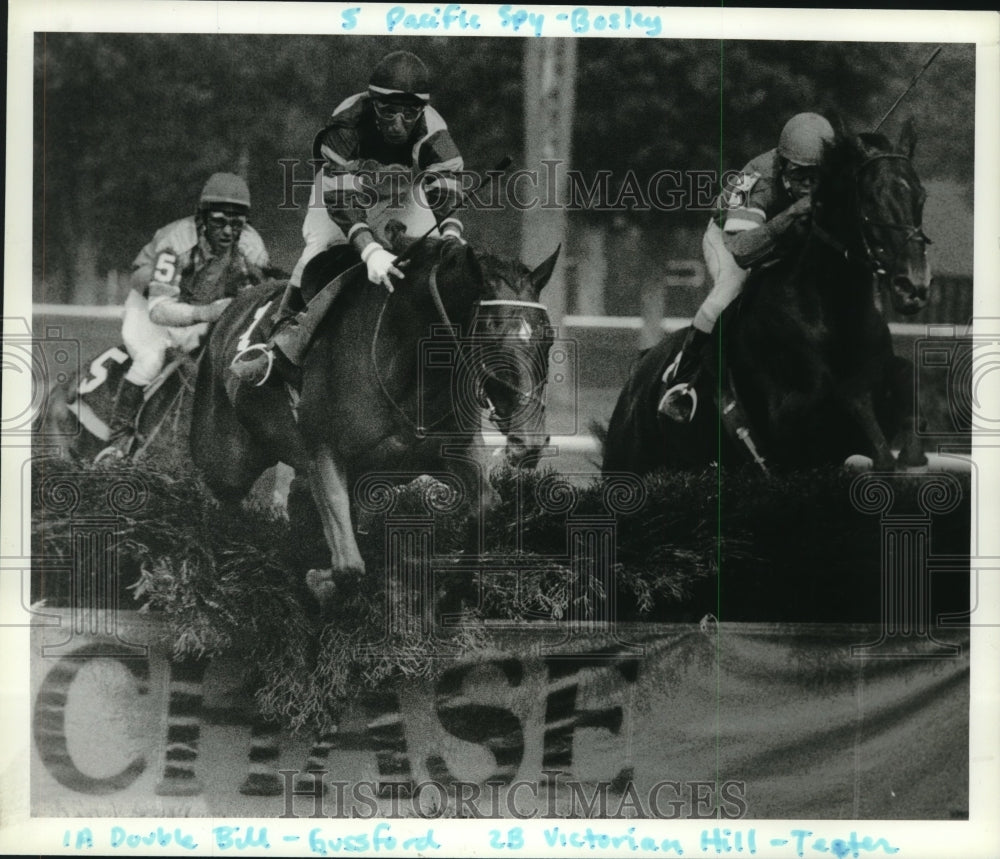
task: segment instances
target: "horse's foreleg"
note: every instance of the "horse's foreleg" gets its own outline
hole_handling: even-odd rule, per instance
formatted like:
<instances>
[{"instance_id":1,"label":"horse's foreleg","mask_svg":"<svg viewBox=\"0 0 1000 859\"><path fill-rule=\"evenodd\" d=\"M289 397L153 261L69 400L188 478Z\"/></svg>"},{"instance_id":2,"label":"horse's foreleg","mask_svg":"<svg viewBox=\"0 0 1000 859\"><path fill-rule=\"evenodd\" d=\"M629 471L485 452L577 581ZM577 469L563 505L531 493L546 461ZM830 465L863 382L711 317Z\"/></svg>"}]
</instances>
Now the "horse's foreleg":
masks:
<instances>
[{"instance_id":1,"label":"horse's foreleg","mask_svg":"<svg viewBox=\"0 0 1000 859\"><path fill-rule=\"evenodd\" d=\"M456 479L468 500L468 515L465 521L462 539L462 551L468 557L477 557L485 552L486 518L499 502L499 496L490 483L486 466L471 456L467 458L449 457L444 462L445 470ZM438 594L438 610L442 616L460 613L469 606L477 607L479 603L478 579L470 570L457 575L449 576L447 582L442 581Z\"/></svg>"},{"instance_id":2,"label":"horse's foreleg","mask_svg":"<svg viewBox=\"0 0 1000 859\"><path fill-rule=\"evenodd\" d=\"M868 442L873 462L873 471L895 471L896 463L887 440L877 419L870 389L860 393L856 389L841 392L841 401L848 414L863 433Z\"/></svg>"},{"instance_id":3,"label":"horse's foreleg","mask_svg":"<svg viewBox=\"0 0 1000 859\"><path fill-rule=\"evenodd\" d=\"M445 468L459 483L469 501L469 511L463 543L464 550L471 555L481 554L484 550L485 521L490 512L499 502L498 494L489 481L487 467L470 455L469 458L450 457L444 461Z\"/></svg>"},{"instance_id":4,"label":"horse's foreleg","mask_svg":"<svg viewBox=\"0 0 1000 859\"><path fill-rule=\"evenodd\" d=\"M345 470L328 447L323 445L312 453L308 470L310 486L322 524L326 541L331 553L331 571L311 571L307 583L322 603L333 597L334 585L332 579L334 574L345 573L359 574L364 572L365 566L354 536L350 512L348 485Z\"/></svg>"},{"instance_id":5,"label":"horse's foreleg","mask_svg":"<svg viewBox=\"0 0 1000 859\"><path fill-rule=\"evenodd\" d=\"M917 433L916 402L914 394L914 368L912 362L900 356L893 356L888 368L888 393L893 416L898 423L898 436L901 441L901 447L897 462L902 467L912 468L924 466L928 461Z\"/></svg>"}]
</instances>

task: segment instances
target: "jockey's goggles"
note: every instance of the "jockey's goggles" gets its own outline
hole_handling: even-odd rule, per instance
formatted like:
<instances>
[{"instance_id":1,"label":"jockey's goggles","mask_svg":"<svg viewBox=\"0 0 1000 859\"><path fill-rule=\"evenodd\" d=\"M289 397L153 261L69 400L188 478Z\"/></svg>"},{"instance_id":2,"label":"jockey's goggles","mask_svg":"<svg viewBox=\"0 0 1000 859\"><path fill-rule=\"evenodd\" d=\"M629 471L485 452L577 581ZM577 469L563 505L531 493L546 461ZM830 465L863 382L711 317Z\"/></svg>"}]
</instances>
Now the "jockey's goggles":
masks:
<instances>
[{"instance_id":1,"label":"jockey's goggles","mask_svg":"<svg viewBox=\"0 0 1000 859\"><path fill-rule=\"evenodd\" d=\"M247 216L242 214L236 215L227 215L226 213L216 211L214 212L209 212L206 218L206 223L211 226L218 229L223 229L228 226L235 230L241 229L246 226L248 220Z\"/></svg>"},{"instance_id":2,"label":"jockey's goggles","mask_svg":"<svg viewBox=\"0 0 1000 859\"><path fill-rule=\"evenodd\" d=\"M808 181L816 179L819 173L817 166L798 165L791 162L787 162L784 172L785 177L793 181Z\"/></svg>"},{"instance_id":3,"label":"jockey's goggles","mask_svg":"<svg viewBox=\"0 0 1000 859\"><path fill-rule=\"evenodd\" d=\"M383 120L391 120L399 116L405 121L412 122L419 118L424 109L423 105L402 104L373 99L372 102L374 109L378 117Z\"/></svg>"}]
</instances>

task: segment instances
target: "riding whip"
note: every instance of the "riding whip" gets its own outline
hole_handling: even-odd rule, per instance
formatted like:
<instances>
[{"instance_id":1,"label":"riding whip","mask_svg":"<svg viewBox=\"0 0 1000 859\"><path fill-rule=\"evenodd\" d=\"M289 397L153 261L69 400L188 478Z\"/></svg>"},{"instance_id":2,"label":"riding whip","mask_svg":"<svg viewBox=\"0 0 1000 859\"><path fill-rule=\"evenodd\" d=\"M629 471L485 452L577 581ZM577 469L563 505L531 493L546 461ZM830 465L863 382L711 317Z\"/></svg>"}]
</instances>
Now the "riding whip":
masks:
<instances>
[{"instance_id":1,"label":"riding whip","mask_svg":"<svg viewBox=\"0 0 1000 859\"><path fill-rule=\"evenodd\" d=\"M915 85L919 79L941 51L943 46L938 46L931 54L920 69L914 76L906 88L874 127L873 132L878 130L881 126L897 107L903 99L911 90Z\"/></svg>"}]
</instances>

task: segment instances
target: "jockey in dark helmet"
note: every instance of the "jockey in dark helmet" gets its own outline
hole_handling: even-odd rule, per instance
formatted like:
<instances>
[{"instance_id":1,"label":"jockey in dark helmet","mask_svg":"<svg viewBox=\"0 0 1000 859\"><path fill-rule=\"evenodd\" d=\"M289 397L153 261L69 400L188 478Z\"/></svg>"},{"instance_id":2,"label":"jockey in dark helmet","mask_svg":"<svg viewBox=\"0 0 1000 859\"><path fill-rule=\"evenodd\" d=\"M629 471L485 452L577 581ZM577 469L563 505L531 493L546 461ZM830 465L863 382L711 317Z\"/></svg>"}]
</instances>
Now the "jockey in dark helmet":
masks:
<instances>
[{"instance_id":1,"label":"jockey in dark helmet","mask_svg":"<svg viewBox=\"0 0 1000 859\"><path fill-rule=\"evenodd\" d=\"M267 344L254 344L235 357L230 370L239 380L263 385L276 355L298 366L308 345L308 336L293 316L332 278L360 261L366 265L369 282L393 291L392 279L405 277L388 248L390 240L385 228L392 220L403 225L411 235L418 235L435 226L442 237L462 240L463 225L455 214L463 192L457 173L463 169L463 160L441 115L430 104L431 83L427 68L419 57L407 51L395 51L383 57L373 70L367 90L350 96L335 109L327 126L321 130L314 141L314 157L323 162L303 226L305 248L293 272L279 311L276 328Z\"/></svg>"},{"instance_id":2,"label":"jockey in dark helmet","mask_svg":"<svg viewBox=\"0 0 1000 859\"><path fill-rule=\"evenodd\" d=\"M133 263L130 292L126 300L122 331L123 341L132 361L119 390L111 420L111 443L96 459L123 456L135 432L134 421L143 401L144 389L162 370L168 347L186 353L198 348L208 329L241 288L262 281L262 270L269 265L268 254L260 235L247 223L250 210L250 194L245 180L231 173L214 173L201 190L195 214L173 222L158 230Z\"/></svg>"},{"instance_id":3,"label":"jockey in dark helmet","mask_svg":"<svg viewBox=\"0 0 1000 859\"><path fill-rule=\"evenodd\" d=\"M817 180L818 168L826 146L833 142L834 130L825 118L815 113L801 113L792 117L783 127L777 147L753 159L720 195L718 222L713 215L703 239L703 253L714 286L699 308L687 333L681 350L665 373L662 381L670 386L659 403L659 411L672 420L685 423L693 418L697 403L694 386L702 351L720 315L742 290L749 268L784 257L795 245L799 233L794 227L808 217L811 207L811 192Z\"/></svg>"}]
</instances>

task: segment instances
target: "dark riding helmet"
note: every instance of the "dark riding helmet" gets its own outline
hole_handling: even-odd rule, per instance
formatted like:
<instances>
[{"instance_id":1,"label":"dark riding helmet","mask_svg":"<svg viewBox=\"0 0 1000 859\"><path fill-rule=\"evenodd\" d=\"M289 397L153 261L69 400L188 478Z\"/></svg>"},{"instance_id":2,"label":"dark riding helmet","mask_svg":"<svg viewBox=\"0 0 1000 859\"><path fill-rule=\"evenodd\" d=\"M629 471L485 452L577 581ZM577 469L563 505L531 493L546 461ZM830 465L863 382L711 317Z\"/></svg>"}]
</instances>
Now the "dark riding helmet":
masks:
<instances>
[{"instance_id":1,"label":"dark riding helmet","mask_svg":"<svg viewBox=\"0 0 1000 859\"><path fill-rule=\"evenodd\" d=\"M384 56L375 67L370 78L368 90L373 97L398 101L412 101L424 104L429 102L431 89L429 72L421 59L412 53L405 51L395 51Z\"/></svg>"},{"instance_id":2,"label":"dark riding helmet","mask_svg":"<svg viewBox=\"0 0 1000 859\"><path fill-rule=\"evenodd\" d=\"M208 179L201 192L198 205L199 211L206 211L214 206L239 207L249 211L251 204L249 189L246 182L236 174L219 172L214 174Z\"/></svg>"}]
</instances>

